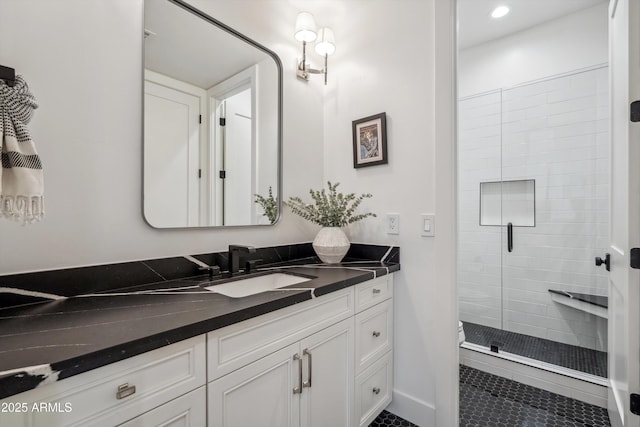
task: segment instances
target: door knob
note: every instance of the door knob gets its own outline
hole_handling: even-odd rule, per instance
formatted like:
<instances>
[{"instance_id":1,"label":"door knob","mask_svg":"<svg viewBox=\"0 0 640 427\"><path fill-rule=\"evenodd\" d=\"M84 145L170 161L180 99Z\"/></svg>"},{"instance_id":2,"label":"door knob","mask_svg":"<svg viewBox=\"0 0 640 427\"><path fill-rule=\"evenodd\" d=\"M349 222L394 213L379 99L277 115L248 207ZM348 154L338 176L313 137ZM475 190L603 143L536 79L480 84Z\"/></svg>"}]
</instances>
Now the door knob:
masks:
<instances>
[{"instance_id":1,"label":"door knob","mask_svg":"<svg viewBox=\"0 0 640 427\"><path fill-rule=\"evenodd\" d=\"M607 271L610 271L610 255L608 252L603 260L601 257L595 257L595 265L597 266L601 266L603 263L605 266Z\"/></svg>"}]
</instances>

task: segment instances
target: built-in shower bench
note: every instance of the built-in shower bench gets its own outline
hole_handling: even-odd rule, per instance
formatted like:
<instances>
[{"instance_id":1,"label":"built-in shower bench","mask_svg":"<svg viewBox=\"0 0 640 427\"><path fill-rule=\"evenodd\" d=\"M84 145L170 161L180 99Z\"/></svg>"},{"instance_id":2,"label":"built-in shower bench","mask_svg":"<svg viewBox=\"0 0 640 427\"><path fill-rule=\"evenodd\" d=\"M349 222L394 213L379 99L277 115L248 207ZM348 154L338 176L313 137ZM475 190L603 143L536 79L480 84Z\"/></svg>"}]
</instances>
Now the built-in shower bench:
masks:
<instances>
[{"instance_id":1,"label":"built-in shower bench","mask_svg":"<svg viewBox=\"0 0 640 427\"><path fill-rule=\"evenodd\" d=\"M599 295L587 294L569 291L549 289L552 300L558 303L607 319L608 317L608 297Z\"/></svg>"}]
</instances>

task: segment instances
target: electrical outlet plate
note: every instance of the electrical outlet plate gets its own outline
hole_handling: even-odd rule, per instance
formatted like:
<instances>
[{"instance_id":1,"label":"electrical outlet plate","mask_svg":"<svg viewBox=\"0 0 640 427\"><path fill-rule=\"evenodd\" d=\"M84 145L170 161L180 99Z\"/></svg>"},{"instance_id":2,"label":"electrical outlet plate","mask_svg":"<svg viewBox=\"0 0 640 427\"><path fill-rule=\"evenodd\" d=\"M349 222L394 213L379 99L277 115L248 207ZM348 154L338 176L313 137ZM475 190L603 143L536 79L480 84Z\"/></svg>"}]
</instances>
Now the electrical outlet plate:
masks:
<instances>
[{"instance_id":1,"label":"electrical outlet plate","mask_svg":"<svg viewBox=\"0 0 640 427\"><path fill-rule=\"evenodd\" d=\"M430 237L435 236L435 215L431 214L421 214L421 236Z\"/></svg>"},{"instance_id":2,"label":"electrical outlet plate","mask_svg":"<svg viewBox=\"0 0 640 427\"><path fill-rule=\"evenodd\" d=\"M400 215L396 213L388 213L386 216L386 228L387 234L392 234L396 235L399 234L400 219Z\"/></svg>"}]
</instances>

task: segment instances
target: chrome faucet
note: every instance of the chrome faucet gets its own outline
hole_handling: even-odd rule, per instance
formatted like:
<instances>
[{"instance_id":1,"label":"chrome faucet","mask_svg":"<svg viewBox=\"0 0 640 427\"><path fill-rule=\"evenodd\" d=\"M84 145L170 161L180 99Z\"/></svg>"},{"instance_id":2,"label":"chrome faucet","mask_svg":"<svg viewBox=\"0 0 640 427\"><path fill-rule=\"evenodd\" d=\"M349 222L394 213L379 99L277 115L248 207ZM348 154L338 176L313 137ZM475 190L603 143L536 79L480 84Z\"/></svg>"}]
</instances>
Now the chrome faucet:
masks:
<instances>
[{"instance_id":1,"label":"chrome faucet","mask_svg":"<svg viewBox=\"0 0 640 427\"><path fill-rule=\"evenodd\" d=\"M255 253L256 249L252 246L236 245L229 245L228 254L228 266L230 274L232 275L239 272L239 264L240 253L246 253L250 254Z\"/></svg>"}]
</instances>

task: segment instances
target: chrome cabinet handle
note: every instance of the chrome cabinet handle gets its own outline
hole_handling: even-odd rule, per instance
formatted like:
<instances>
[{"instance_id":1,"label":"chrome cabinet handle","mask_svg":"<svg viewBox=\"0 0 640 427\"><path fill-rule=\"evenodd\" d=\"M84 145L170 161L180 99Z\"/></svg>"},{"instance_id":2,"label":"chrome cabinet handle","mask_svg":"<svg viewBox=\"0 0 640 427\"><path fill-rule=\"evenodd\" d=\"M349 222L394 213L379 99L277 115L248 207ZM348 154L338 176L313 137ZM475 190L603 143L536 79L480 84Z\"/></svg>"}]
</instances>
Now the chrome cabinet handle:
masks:
<instances>
[{"instance_id":1,"label":"chrome cabinet handle","mask_svg":"<svg viewBox=\"0 0 640 427\"><path fill-rule=\"evenodd\" d=\"M296 359L298 362L298 387L293 388L293 394L298 394L302 393L302 368L303 370L302 363L302 358L296 353L293 357L294 362Z\"/></svg>"},{"instance_id":2,"label":"chrome cabinet handle","mask_svg":"<svg viewBox=\"0 0 640 427\"><path fill-rule=\"evenodd\" d=\"M379 337L381 334L381 332L377 331L373 331L373 337Z\"/></svg>"},{"instance_id":3,"label":"chrome cabinet handle","mask_svg":"<svg viewBox=\"0 0 640 427\"><path fill-rule=\"evenodd\" d=\"M373 289L373 294L378 294L382 291L380 289L374 288Z\"/></svg>"},{"instance_id":4,"label":"chrome cabinet handle","mask_svg":"<svg viewBox=\"0 0 640 427\"><path fill-rule=\"evenodd\" d=\"M378 395L380 393L381 389L378 387L374 387L372 391L373 391L374 394Z\"/></svg>"},{"instance_id":5,"label":"chrome cabinet handle","mask_svg":"<svg viewBox=\"0 0 640 427\"><path fill-rule=\"evenodd\" d=\"M308 357L308 380L303 383L303 387L309 387L309 389L312 385L312 356L311 352L307 349L303 349L303 355L307 355Z\"/></svg>"},{"instance_id":6,"label":"chrome cabinet handle","mask_svg":"<svg viewBox=\"0 0 640 427\"><path fill-rule=\"evenodd\" d=\"M117 390L116 397L118 400L123 399L132 395L136 392L136 388L135 385L130 385L127 383L120 385Z\"/></svg>"}]
</instances>

